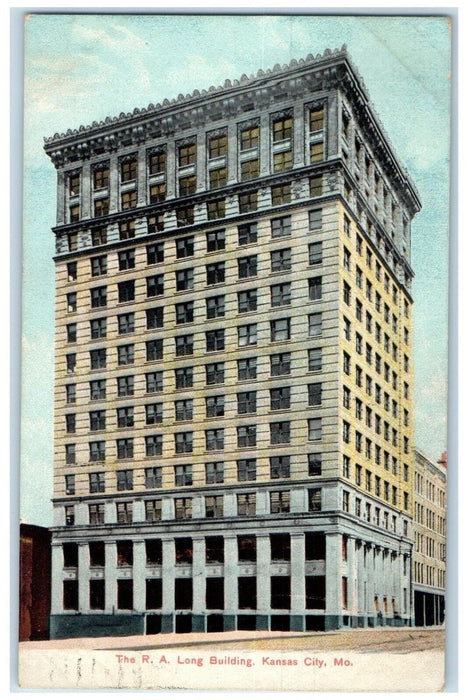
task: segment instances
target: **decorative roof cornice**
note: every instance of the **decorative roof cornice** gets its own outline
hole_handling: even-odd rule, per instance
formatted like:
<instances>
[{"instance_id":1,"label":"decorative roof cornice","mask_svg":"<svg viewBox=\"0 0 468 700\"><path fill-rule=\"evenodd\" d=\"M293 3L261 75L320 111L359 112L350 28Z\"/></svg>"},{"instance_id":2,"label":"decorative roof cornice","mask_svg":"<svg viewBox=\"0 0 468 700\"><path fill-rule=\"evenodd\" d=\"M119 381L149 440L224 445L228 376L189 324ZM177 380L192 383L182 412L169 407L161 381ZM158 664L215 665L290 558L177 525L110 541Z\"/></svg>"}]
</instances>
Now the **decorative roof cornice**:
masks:
<instances>
[{"instance_id":1,"label":"decorative roof cornice","mask_svg":"<svg viewBox=\"0 0 468 700\"><path fill-rule=\"evenodd\" d=\"M219 87L211 86L207 91L195 89L192 93L139 109L84 126L45 138L44 148L56 167L60 168L67 164L114 152L127 147L131 148L159 138L165 138L187 129L196 130L197 126L244 114L247 121L250 113L298 96L324 89L341 88L356 110L361 127L373 146L375 153L389 169L389 173L409 195L413 215L422 207L417 191L407 171L396 158L391 142L383 127L371 102L363 81L348 55L345 44L341 49L326 49L323 54L309 55L304 59L293 59L289 64L275 65L272 69L260 70L250 76L243 74L240 79L232 80L228 79Z\"/></svg>"},{"instance_id":2,"label":"decorative roof cornice","mask_svg":"<svg viewBox=\"0 0 468 700\"><path fill-rule=\"evenodd\" d=\"M187 95L179 94L177 98L170 100L166 98L162 103L151 104L146 108L135 108L133 112L121 113L115 117L108 117L104 120L99 122L95 121L90 125L86 126L82 125L77 129L69 129L63 134L55 133L52 137L44 137L45 147L49 152L49 145L59 143L63 141L68 142L75 137L85 135L89 137L94 133L110 127L114 130L116 126L137 122L152 116L159 116L162 112L174 109L180 110L182 106L196 103L207 98L211 100L215 95L221 97L236 88L257 87L260 83L280 77L285 77L286 74L303 67L317 67L330 62L330 57L334 60L348 55L345 44L341 49L330 50L326 49L323 54L309 55L304 59L298 60L294 59L288 64L281 65L277 63L272 69L260 70L250 76L243 74L240 79L231 80L227 78L223 85L210 87L202 90L195 89L192 93ZM134 129L127 128L128 135L134 134ZM258 95L255 91L255 96L258 103ZM165 127L171 127L169 122Z\"/></svg>"}]
</instances>

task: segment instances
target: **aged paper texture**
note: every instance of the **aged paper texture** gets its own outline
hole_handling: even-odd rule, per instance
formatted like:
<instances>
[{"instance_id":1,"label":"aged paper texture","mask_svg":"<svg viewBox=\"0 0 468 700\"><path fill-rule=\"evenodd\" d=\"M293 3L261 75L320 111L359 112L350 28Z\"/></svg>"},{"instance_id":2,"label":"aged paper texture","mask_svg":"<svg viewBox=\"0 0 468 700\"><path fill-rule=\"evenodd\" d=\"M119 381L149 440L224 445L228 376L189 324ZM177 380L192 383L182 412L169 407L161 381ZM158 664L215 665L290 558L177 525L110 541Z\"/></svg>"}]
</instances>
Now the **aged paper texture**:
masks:
<instances>
[{"instance_id":1,"label":"aged paper texture","mask_svg":"<svg viewBox=\"0 0 468 700\"><path fill-rule=\"evenodd\" d=\"M354 691L441 691L444 687L447 453L447 379L451 18L442 16L362 16L298 14L56 14L25 16L23 276L19 685L24 688L75 689Z\"/></svg>"}]
</instances>

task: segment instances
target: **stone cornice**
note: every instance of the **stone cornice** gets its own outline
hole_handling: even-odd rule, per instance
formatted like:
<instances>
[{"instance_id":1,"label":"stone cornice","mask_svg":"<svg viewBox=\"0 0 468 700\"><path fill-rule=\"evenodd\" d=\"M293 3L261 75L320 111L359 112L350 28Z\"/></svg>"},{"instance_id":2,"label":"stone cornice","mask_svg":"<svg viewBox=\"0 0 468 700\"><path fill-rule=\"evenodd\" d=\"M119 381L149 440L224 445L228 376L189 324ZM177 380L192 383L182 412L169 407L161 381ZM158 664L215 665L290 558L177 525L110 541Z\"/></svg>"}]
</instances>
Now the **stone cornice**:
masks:
<instances>
[{"instance_id":1,"label":"stone cornice","mask_svg":"<svg viewBox=\"0 0 468 700\"><path fill-rule=\"evenodd\" d=\"M181 95L171 100L166 99L161 103L140 109L136 108L131 113L122 113L118 116L98 122L59 134L44 138L46 151L52 158L54 149L75 144L84 138L92 142L95 136L101 137L107 146L111 146L115 141L116 136L129 143L149 138L148 132L157 125L162 134L170 134L178 130L180 122L188 121L192 127L210 120L207 116L217 120L238 113L240 95L253 100L255 105L260 107L273 101L269 92L273 86L272 81L281 80L279 87L283 90L285 99L289 96L289 92L294 85L298 93L302 91L302 80L297 84L292 80L285 84L285 78L293 78L293 74L297 73L299 77L305 77L309 85L318 79L328 86L331 77L328 70L317 76L304 76L299 74L310 73L311 66L315 69L326 68L347 55L346 47L332 51L327 48L323 55L308 55L306 59L294 60L282 66L276 64L273 69L259 70L256 75L247 76L243 74L239 80L226 80L222 86L212 86L207 90L194 90L191 94ZM190 115L186 112L186 108L192 109ZM105 132L110 140L106 142ZM216 115L216 109L222 110Z\"/></svg>"},{"instance_id":2,"label":"stone cornice","mask_svg":"<svg viewBox=\"0 0 468 700\"><path fill-rule=\"evenodd\" d=\"M322 90L341 89L353 106L362 130L389 175L406 195L413 215L422 207L419 196L408 173L396 158L392 145L376 114L362 80L344 47L332 51L328 49L321 55L308 55L305 59L293 60L288 64L263 71L249 77L244 74L239 80L226 80L223 85L185 95L153 105L98 122L46 138L44 147L56 168L128 148L134 148L148 142L178 135L184 139L183 131L204 125L208 128L223 119L256 117L252 112L257 112L284 102Z\"/></svg>"}]
</instances>

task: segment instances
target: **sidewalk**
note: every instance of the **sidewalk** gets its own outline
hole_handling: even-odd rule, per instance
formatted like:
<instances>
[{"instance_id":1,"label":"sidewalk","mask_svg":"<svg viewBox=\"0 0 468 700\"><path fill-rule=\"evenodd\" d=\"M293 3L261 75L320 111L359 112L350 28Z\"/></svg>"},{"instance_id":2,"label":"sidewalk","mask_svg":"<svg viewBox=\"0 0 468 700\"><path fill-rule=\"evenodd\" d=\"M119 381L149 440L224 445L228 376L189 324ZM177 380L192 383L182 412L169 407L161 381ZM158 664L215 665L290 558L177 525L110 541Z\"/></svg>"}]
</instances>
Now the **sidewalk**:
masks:
<instances>
[{"instance_id":1,"label":"sidewalk","mask_svg":"<svg viewBox=\"0 0 468 700\"><path fill-rule=\"evenodd\" d=\"M307 632L235 631L231 632L142 635L122 637L106 637L59 639L28 642L21 642L19 646L20 650L35 649L98 649L105 650L118 649L123 650L156 649L172 647L210 646L228 645L230 649L303 649L330 650L343 649L383 651L397 650L440 649L444 647L445 632L444 628L387 628L383 627L323 632Z\"/></svg>"}]
</instances>

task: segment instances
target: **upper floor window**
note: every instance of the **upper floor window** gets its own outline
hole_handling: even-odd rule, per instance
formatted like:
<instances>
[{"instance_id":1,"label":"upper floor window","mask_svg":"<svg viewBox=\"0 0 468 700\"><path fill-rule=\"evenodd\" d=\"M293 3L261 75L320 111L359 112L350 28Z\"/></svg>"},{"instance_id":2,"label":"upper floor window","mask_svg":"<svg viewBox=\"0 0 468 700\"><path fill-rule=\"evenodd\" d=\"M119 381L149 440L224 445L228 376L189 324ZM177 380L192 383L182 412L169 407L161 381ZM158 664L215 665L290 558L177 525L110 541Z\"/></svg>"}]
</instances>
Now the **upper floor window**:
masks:
<instances>
[{"instance_id":1,"label":"upper floor window","mask_svg":"<svg viewBox=\"0 0 468 700\"><path fill-rule=\"evenodd\" d=\"M309 179L309 183L310 197L317 197L323 195L323 176L314 176Z\"/></svg>"},{"instance_id":2,"label":"upper floor window","mask_svg":"<svg viewBox=\"0 0 468 700\"><path fill-rule=\"evenodd\" d=\"M148 234L164 231L164 214L158 214L147 217Z\"/></svg>"},{"instance_id":3,"label":"upper floor window","mask_svg":"<svg viewBox=\"0 0 468 700\"><path fill-rule=\"evenodd\" d=\"M91 258L91 272L92 276L99 276L103 275L107 273L107 256L99 256Z\"/></svg>"},{"instance_id":4,"label":"upper floor window","mask_svg":"<svg viewBox=\"0 0 468 700\"><path fill-rule=\"evenodd\" d=\"M101 166L94 169L93 174L93 183L94 189L106 188L109 184L109 166Z\"/></svg>"},{"instance_id":5,"label":"upper floor window","mask_svg":"<svg viewBox=\"0 0 468 700\"><path fill-rule=\"evenodd\" d=\"M127 159L120 163L120 168L121 182L123 183L131 181L136 180L137 176L137 158L130 158L132 159Z\"/></svg>"},{"instance_id":6,"label":"upper floor window","mask_svg":"<svg viewBox=\"0 0 468 700\"><path fill-rule=\"evenodd\" d=\"M289 151L283 151L279 153L274 154L273 159L273 166L274 172L280 172L286 170L291 169L293 164L292 161L292 151L288 150Z\"/></svg>"},{"instance_id":7,"label":"upper floor window","mask_svg":"<svg viewBox=\"0 0 468 700\"><path fill-rule=\"evenodd\" d=\"M227 169L226 167L215 169L210 171L209 176L210 188L213 189L225 186L227 182Z\"/></svg>"},{"instance_id":8,"label":"upper floor window","mask_svg":"<svg viewBox=\"0 0 468 700\"><path fill-rule=\"evenodd\" d=\"M257 255L252 256L244 257L238 259L238 275L239 279L249 278L257 275Z\"/></svg>"},{"instance_id":9,"label":"upper floor window","mask_svg":"<svg viewBox=\"0 0 468 700\"><path fill-rule=\"evenodd\" d=\"M310 110L310 118L309 122L310 132L313 133L318 132L323 130L324 126L324 111L323 107L319 107Z\"/></svg>"},{"instance_id":10,"label":"upper floor window","mask_svg":"<svg viewBox=\"0 0 468 700\"><path fill-rule=\"evenodd\" d=\"M311 144L310 149L310 160L312 163L319 162L324 160L324 143L322 141L315 143Z\"/></svg>"},{"instance_id":11,"label":"upper floor window","mask_svg":"<svg viewBox=\"0 0 468 700\"><path fill-rule=\"evenodd\" d=\"M190 225L194 223L194 206L188 206L186 207L178 208L176 211L177 226L183 226Z\"/></svg>"},{"instance_id":12,"label":"upper floor window","mask_svg":"<svg viewBox=\"0 0 468 700\"><path fill-rule=\"evenodd\" d=\"M78 196L80 193L80 187L81 183L80 172L76 173L69 174L68 181L68 189L70 197Z\"/></svg>"},{"instance_id":13,"label":"upper floor window","mask_svg":"<svg viewBox=\"0 0 468 700\"><path fill-rule=\"evenodd\" d=\"M208 220L212 220L224 218L226 213L225 200L224 198L208 201L207 204L207 212Z\"/></svg>"},{"instance_id":14,"label":"upper floor window","mask_svg":"<svg viewBox=\"0 0 468 700\"><path fill-rule=\"evenodd\" d=\"M164 262L164 244L165 243L161 242L156 244L151 244L146 247L147 259L147 264L149 265Z\"/></svg>"},{"instance_id":15,"label":"upper floor window","mask_svg":"<svg viewBox=\"0 0 468 700\"><path fill-rule=\"evenodd\" d=\"M179 179L179 196L185 196L190 195L195 193L196 189L196 176L190 176L184 177Z\"/></svg>"},{"instance_id":16,"label":"upper floor window","mask_svg":"<svg viewBox=\"0 0 468 700\"><path fill-rule=\"evenodd\" d=\"M149 174L155 174L160 173L165 171L166 167L166 153L163 151L158 151L160 152L151 153L149 159Z\"/></svg>"},{"instance_id":17,"label":"upper floor window","mask_svg":"<svg viewBox=\"0 0 468 700\"><path fill-rule=\"evenodd\" d=\"M226 134L212 137L209 140L209 144L208 151L210 159L218 157L223 155L227 153L228 149L228 139Z\"/></svg>"},{"instance_id":18,"label":"upper floor window","mask_svg":"<svg viewBox=\"0 0 468 700\"><path fill-rule=\"evenodd\" d=\"M291 184L286 184L282 185L275 186L271 188L271 193L272 205L275 206L288 203L291 201ZM291 165L287 167L293 167Z\"/></svg>"},{"instance_id":19,"label":"upper floor window","mask_svg":"<svg viewBox=\"0 0 468 700\"><path fill-rule=\"evenodd\" d=\"M242 130L241 133L240 146L241 150L244 150L258 146L259 140L260 130L259 126L253 126Z\"/></svg>"},{"instance_id":20,"label":"upper floor window","mask_svg":"<svg viewBox=\"0 0 468 700\"><path fill-rule=\"evenodd\" d=\"M186 257L194 256L194 236L187 237L177 240L176 245L176 254L178 259Z\"/></svg>"},{"instance_id":21,"label":"upper floor window","mask_svg":"<svg viewBox=\"0 0 468 700\"><path fill-rule=\"evenodd\" d=\"M178 164L182 167L191 164L195 163L196 159L196 143L191 144L179 146L178 153Z\"/></svg>"},{"instance_id":22,"label":"upper floor window","mask_svg":"<svg viewBox=\"0 0 468 700\"><path fill-rule=\"evenodd\" d=\"M207 252L212 252L225 249L225 229L215 231L207 232L206 236L207 244Z\"/></svg>"},{"instance_id":23,"label":"upper floor window","mask_svg":"<svg viewBox=\"0 0 468 700\"><path fill-rule=\"evenodd\" d=\"M129 269L133 269L135 266L135 249L127 249L118 253L119 267L120 271Z\"/></svg>"},{"instance_id":24,"label":"upper floor window","mask_svg":"<svg viewBox=\"0 0 468 700\"><path fill-rule=\"evenodd\" d=\"M309 212L309 230L313 231L322 229L322 209L315 209L310 211Z\"/></svg>"},{"instance_id":25,"label":"upper floor window","mask_svg":"<svg viewBox=\"0 0 468 700\"><path fill-rule=\"evenodd\" d=\"M284 217L279 217L271 220L271 232L272 238L287 236L291 234L291 216L286 216Z\"/></svg>"},{"instance_id":26,"label":"upper floor window","mask_svg":"<svg viewBox=\"0 0 468 700\"><path fill-rule=\"evenodd\" d=\"M194 272L193 268L189 268L185 269L176 271L176 291L183 291L193 289L194 283ZM164 290L162 286L162 291L158 292L162 294Z\"/></svg>"},{"instance_id":27,"label":"upper floor window","mask_svg":"<svg viewBox=\"0 0 468 700\"><path fill-rule=\"evenodd\" d=\"M80 209L79 205L74 205L70 207L69 212L69 219L70 223L79 221L80 215ZM76 246L74 247L69 245L69 249L71 250L75 250Z\"/></svg>"},{"instance_id":28,"label":"upper floor window","mask_svg":"<svg viewBox=\"0 0 468 700\"><path fill-rule=\"evenodd\" d=\"M293 121L292 117L283 117L273 121L273 142L276 142L292 138Z\"/></svg>"},{"instance_id":29,"label":"upper floor window","mask_svg":"<svg viewBox=\"0 0 468 700\"><path fill-rule=\"evenodd\" d=\"M240 213L248 213L257 210L258 202L257 204L258 196L257 190L243 194L239 195L239 209Z\"/></svg>"},{"instance_id":30,"label":"upper floor window","mask_svg":"<svg viewBox=\"0 0 468 700\"><path fill-rule=\"evenodd\" d=\"M257 159L249 160L241 163L241 181L245 181L259 177L259 160Z\"/></svg>"},{"instance_id":31,"label":"upper floor window","mask_svg":"<svg viewBox=\"0 0 468 700\"><path fill-rule=\"evenodd\" d=\"M123 210L135 208L137 204L137 194L136 190L133 190L129 192L122 193L121 198L121 205Z\"/></svg>"},{"instance_id":32,"label":"upper floor window","mask_svg":"<svg viewBox=\"0 0 468 700\"><path fill-rule=\"evenodd\" d=\"M272 272L288 270L292 269L291 268L291 249L282 249L284 250L271 251L271 268Z\"/></svg>"},{"instance_id":33,"label":"upper floor window","mask_svg":"<svg viewBox=\"0 0 468 700\"><path fill-rule=\"evenodd\" d=\"M127 302L135 300L135 284L134 280L128 280L118 284L118 293L119 303Z\"/></svg>"},{"instance_id":34,"label":"upper floor window","mask_svg":"<svg viewBox=\"0 0 468 700\"><path fill-rule=\"evenodd\" d=\"M210 285L223 282L225 281L225 264L226 263L222 262L211 264L206 266L207 285Z\"/></svg>"},{"instance_id":35,"label":"upper floor window","mask_svg":"<svg viewBox=\"0 0 468 700\"><path fill-rule=\"evenodd\" d=\"M109 198L102 198L94 200L94 213L95 217L101 217L107 215L109 212ZM96 246L97 244L92 243Z\"/></svg>"},{"instance_id":36,"label":"upper floor window","mask_svg":"<svg viewBox=\"0 0 468 700\"><path fill-rule=\"evenodd\" d=\"M160 183L156 184L150 186L150 203L156 203L164 201L166 198L166 183Z\"/></svg>"}]
</instances>

